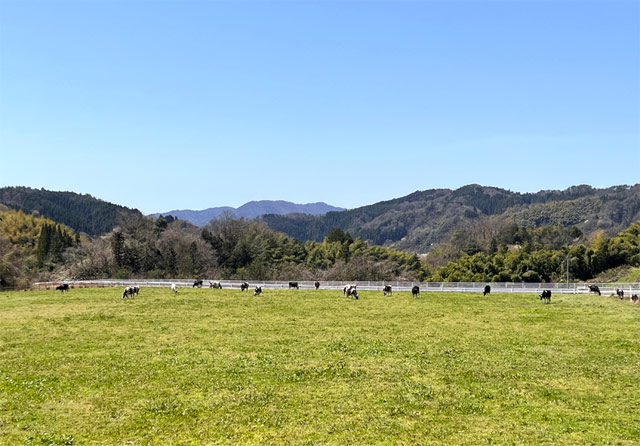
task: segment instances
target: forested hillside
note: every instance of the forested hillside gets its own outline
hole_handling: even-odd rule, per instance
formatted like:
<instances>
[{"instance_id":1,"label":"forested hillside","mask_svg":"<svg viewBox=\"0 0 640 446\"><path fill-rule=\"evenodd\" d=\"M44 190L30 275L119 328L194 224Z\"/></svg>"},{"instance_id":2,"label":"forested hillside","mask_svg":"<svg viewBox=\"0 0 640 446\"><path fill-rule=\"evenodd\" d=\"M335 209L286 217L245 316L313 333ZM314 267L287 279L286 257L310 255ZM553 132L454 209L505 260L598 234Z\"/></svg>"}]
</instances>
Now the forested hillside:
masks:
<instances>
[{"instance_id":1,"label":"forested hillside","mask_svg":"<svg viewBox=\"0 0 640 446\"><path fill-rule=\"evenodd\" d=\"M92 235L98 235L111 231L119 222L119 218L142 214L139 211L110 203L95 198L90 195L83 195L71 192L59 192L23 187L6 187L0 189L0 203L14 209L19 209L27 213L35 212L43 216L65 225L79 232L83 232Z\"/></svg>"},{"instance_id":2,"label":"forested hillside","mask_svg":"<svg viewBox=\"0 0 640 446\"><path fill-rule=\"evenodd\" d=\"M130 219L109 234L68 250L59 271L60 275L72 279L148 277L155 278L230 278L260 280L320 279L325 280L354 280L358 279L379 280L408 279L417 281L427 276L417 255L382 247L370 246L338 229L332 231L324 241L303 243L272 230L262 223L245 219L222 218L213 221L203 229L184 221L164 218L154 219L147 217Z\"/></svg>"},{"instance_id":3,"label":"forested hillside","mask_svg":"<svg viewBox=\"0 0 640 446\"><path fill-rule=\"evenodd\" d=\"M247 220L226 214L202 228L172 217L144 217L138 212L83 195L16 188L1 188L0 221L0 287L23 286L36 279L149 278L207 278L263 280L393 280L542 282L565 280L567 259L570 267L570 280L587 281L611 271L632 271L640 266L640 184L632 187L621 186L600 190L582 186L560 191L545 191L534 194L518 194L495 188L469 186L453 191L443 189L417 192L408 196L344 212L331 212L322 217L300 215L283 217L271 215L258 220ZM82 238L65 224L44 217L46 212L60 212L60 217L94 231L110 229L98 236ZM9 209L21 206L35 207L33 214ZM280 224L283 233L270 228L266 222ZM316 240L299 241L309 235Z\"/></svg>"},{"instance_id":4,"label":"forested hillside","mask_svg":"<svg viewBox=\"0 0 640 446\"><path fill-rule=\"evenodd\" d=\"M0 211L0 287L26 286L30 279L42 272L51 272L62 260L62 255L66 248L80 244L80 238L78 234L66 227L46 218L26 214L21 211L6 210L8 211Z\"/></svg>"},{"instance_id":5,"label":"forested hillside","mask_svg":"<svg viewBox=\"0 0 640 446\"><path fill-rule=\"evenodd\" d=\"M33 280L62 280L107 278L202 278L264 280L338 280L487 281L534 282L565 281L566 261L570 261L571 281L587 281L606 271L630 271L627 267L640 268L640 220L616 236L607 238L602 230L589 238L576 227L550 226L527 228L498 216L455 230L447 240L423 257L391 248L371 245L338 228L332 229L322 242L309 241L304 243L268 228L263 222L225 217L213 221L203 229L184 221L137 216L126 219L110 233L89 240L80 238L76 233L50 220L16 211L0 213L0 287L25 286Z\"/></svg>"},{"instance_id":6,"label":"forested hillside","mask_svg":"<svg viewBox=\"0 0 640 446\"><path fill-rule=\"evenodd\" d=\"M519 240L521 244L492 246L487 249L476 248L469 252L462 253L459 258L436 270L431 277L432 281L529 282L560 282L565 280L567 263L569 267L570 280L588 280L605 271L617 268L623 265L640 266L640 222L636 222L615 237L607 238L600 232L588 243L581 243L560 247L542 242L539 230L526 229L519 232Z\"/></svg>"},{"instance_id":7,"label":"forested hillside","mask_svg":"<svg viewBox=\"0 0 640 446\"><path fill-rule=\"evenodd\" d=\"M280 231L300 240L322 240L332 228L338 227L373 244L387 245L400 249L423 253L429 252L436 245L446 240L457 227L472 224L487 217L500 215L515 222L524 227L536 227L542 225L574 225L587 235L602 229L608 235L613 235L640 218L640 184L633 186L617 186L605 189L596 189L586 185L573 187L562 191L545 191L523 194L497 188L471 185L455 190L439 189L416 192L407 196L341 212L332 212L316 217L297 215L290 216L266 215L261 218L273 229Z\"/></svg>"}]
</instances>

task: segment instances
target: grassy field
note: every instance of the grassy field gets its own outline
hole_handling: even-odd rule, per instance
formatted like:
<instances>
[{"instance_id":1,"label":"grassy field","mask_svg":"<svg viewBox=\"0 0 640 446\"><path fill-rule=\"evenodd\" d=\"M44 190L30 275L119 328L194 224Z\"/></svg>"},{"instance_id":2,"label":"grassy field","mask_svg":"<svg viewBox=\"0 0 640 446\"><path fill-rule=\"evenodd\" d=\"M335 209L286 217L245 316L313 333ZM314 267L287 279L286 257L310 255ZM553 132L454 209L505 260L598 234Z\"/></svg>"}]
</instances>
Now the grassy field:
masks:
<instances>
[{"instance_id":1,"label":"grassy field","mask_svg":"<svg viewBox=\"0 0 640 446\"><path fill-rule=\"evenodd\" d=\"M359 301L348 300L338 291L264 291L260 298L235 290L183 289L174 297L165 289L143 288L138 298L122 301L120 289L76 289L64 295L54 291L0 293L0 444L300 444L640 444L640 307L617 299L581 295L553 296L551 305L543 305L534 295L425 293L415 300L406 292L383 298L382 292L361 292Z\"/></svg>"},{"instance_id":2,"label":"grassy field","mask_svg":"<svg viewBox=\"0 0 640 446\"><path fill-rule=\"evenodd\" d=\"M640 268L630 268L629 272L625 275L619 279L619 282L630 282L632 283L637 281L640 276Z\"/></svg>"}]
</instances>

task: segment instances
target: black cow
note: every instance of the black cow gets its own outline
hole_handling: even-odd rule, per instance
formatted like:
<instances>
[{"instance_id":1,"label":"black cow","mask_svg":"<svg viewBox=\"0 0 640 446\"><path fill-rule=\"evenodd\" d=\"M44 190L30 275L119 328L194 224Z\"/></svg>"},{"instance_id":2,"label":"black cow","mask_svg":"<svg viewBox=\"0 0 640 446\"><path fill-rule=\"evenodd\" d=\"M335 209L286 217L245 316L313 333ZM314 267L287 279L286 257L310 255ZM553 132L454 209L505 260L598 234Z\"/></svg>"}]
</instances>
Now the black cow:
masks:
<instances>
[{"instance_id":1,"label":"black cow","mask_svg":"<svg viewBox=\"0 0 640 446\"><path fill-rule=\"evenodd\" d=\"M623 300L624 298L624 293L623 289L616 289L616 293L620 300Z\"/></svg>"},{"instance_id":2,"label":"black cow","mask_svg":"<svg viewBox=\"0 0 640 446\"><path fill-rule=\"evenodd\" d=\"M242 292L243 291L248 290L249 286L250 285L246 282L242 282L240 286Z\"/></svg>"},{"instance_id":3,"label":"black cow","mask_svg":"<svg viewBox=\"0 0 640 446\"><path fill-rule=\"evenodd\" d=\"M221 282L217 281L209 281L209 287L215 289L222 289L222 285Z\"/></svg>"},{"instance_id":4,"label":"black cow","mask_svg":"<svg viewBox=\"0 0 640 446\"><path fill-rule=\"evenodd\" d=\"M262 291L261 287L257 286L256 285L254 292L254 296L258 296L260 295Z\"/></svg>"},{"instance_id":5,"label":"black cow","mask_svg":"<svg viewBox=\"0 0 640 446\"><path fill-rule=\"evenodd\" d=\"M550 303L552 294L550 290L544 290L540 296L540 299L543 300L544 303Z\"/></svg>"},{"instance_id":6,"label":"black cow","mask_svg":"<svg viewBox=\"0 0 640 446\"><path fill-rule=\"evenodd\" d=\"M354 299L358 300L359 298L356 288L356 286L353 286L348 288L346 294L348 298L354 297Z\"/></svg>"},{"instance_id":7,"label":"black cow","mask_svg":"<svg viewBox=\"0 0 640 446\"><path fill-rule=\"evenodd\" d=\"M296 288L294 289L299 289L299 285L298 282L289 282L289 289Z\"/></svg>"},{"instance_id":8,"label":"black cow","mask_svg":"<svg viewBox=\"0 0 640 446\"><path fill-rule=\"evenodd\" d=\"M203 280L198 280L194 281L192 288L199 287L197 288L201 288L203 284Z\"/></svg>"},{"instance_id":9,"label":"black cow","mask_svg":"<svg viewBox=\"0 0 640 446\"><path fill-rule=\"evenodd\" d=\"M598 296L601 296L601 293L599 287L596 285L588 285L589 291L589 293L593 292L598 294Z\"/></svg>"},{"instance_id":10,"label":"black cow","mask_svg":"<svg viewBox=\"0 0 640 446\"><path fill-rule=\"evenodd\" d=\"M318 290L320 286L320 282L316 281L314 285L316 290Z\"/></svg>"},{"instance_id":11,"label":"black cow","mask_svg":"<svg viewBox=\"0 0 640 446\"><path fill-rule=\"evenodd\" d=\"M412 296L415 298L419 297L420 290L418 286L414 286L412 289Z\"/></svg>"},{"instance_id":12,"label":"black cow","mask_svg":"<svg viewBox=\"0 0 640 446\"><path fill-rule=\"evenodd\" d=\"M385 296L389 295L390 297L392 294L392 287L389 285L385 285L383 289L383 295Z\"/></svg>"},{"instance_id":13,"label":"black cow","mask_svg":"<svg viewBox=\"0 0 640 446\"><path fill-rule=\"evenodd\" d=\"M486 285L484 288L483 295L484 296L488 295L489 293L490 295L491 289L490 285Z\"/></svg>"},{"instance_id":14,"label":"black cow","mask_svg":"<svg viewBox=\"0 0 640 446\"><path fill-rule=\"evenodd\" d=\"M67 284L63 284L58 286L54 289L61 291L61 293L68 292L69 292L69 285Z\"/></svg>"}]
</instances>

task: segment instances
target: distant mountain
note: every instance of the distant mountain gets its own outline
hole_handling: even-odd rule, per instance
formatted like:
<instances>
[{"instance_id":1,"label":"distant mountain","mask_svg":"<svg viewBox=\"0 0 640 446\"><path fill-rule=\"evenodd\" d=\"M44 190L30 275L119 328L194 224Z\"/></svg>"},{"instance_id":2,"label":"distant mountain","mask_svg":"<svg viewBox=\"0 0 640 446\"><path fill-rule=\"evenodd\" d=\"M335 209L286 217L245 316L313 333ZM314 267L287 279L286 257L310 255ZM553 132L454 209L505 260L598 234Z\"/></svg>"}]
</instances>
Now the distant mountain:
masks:
<instances>
[{"instance_id":1,"label":"distant mountain","mask_svg":"<svg viewBox=\"0 0 640 446\"><path fill-rule=\"evenodd\" d=\"M332 206L322 202L306 204L297 204L285 201L279 201L264 200L260 201L251 201L237 208L229 207L216 207L198 211L190 210L175 210L161 213L151 214L155 217L161 215L171 215L180 219L185 220L199 226L204 226L214 219L219 217L225 212L229 212L239 218L253 219L265 214L283 215L290 214L322 215L328 212L335 211L341 211L345 209Z\"/></svg>"},{"instance_id":2,"label":"distant mountain","mask_svg":"<svg viewBox=\"0 0 640 446\"><path fill-rule=\"evenodd\" d=\"M503 215L522 226L535 227L544 224L578 227L585 235L601 229L611 235L623 230L635 221L640 220L640 183L633 186L616 186L605 189L596 189L587 185L575 186L562 191L550 190L524 194L493 187L470 185L455 190L441 189L418 191L403 197L341 212L330 212L321 216L295 215L265 215L261 217L270 227L302 241L311 240L321 241L333 227L342 229L373 244L394 246L394 248L423 253L429 251L432 245L445 240L457 226L491 215Z\"/></svg>"},{"instance_id":3,"label":"distant mountain","mask_svg":"<svg viewBox=\"0 0 640 446\"><path fill-rule=\"evenodd\" d=\"M110 231L119 224L119 220L123 217L132 216L143 216L139 211L110 203L93 197L87 194L79 194L72 192L61 192L23 187L5 187L0 189L0 203L14 209L20 209L27 213L32 213L36 212L40 215L61 223L79 232L83 232L92 235L99 235Z\"/></svg>"}]
</instances>

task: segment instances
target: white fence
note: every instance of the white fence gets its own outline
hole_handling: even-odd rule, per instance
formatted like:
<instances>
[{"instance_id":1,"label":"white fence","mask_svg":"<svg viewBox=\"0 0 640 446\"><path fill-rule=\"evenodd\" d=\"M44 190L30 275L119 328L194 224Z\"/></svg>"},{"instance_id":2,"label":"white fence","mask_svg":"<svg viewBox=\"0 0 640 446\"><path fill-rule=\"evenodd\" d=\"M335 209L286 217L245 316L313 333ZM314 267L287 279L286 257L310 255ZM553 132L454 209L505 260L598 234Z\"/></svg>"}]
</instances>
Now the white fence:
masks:
<instances>
[{"instance_id":1,"label":"white fence","mask_svg":"<svg viewBox=\"0 0 640 446\"><path fill-rule=\"evenodd\" d=\"M390 285L394 291L411 291L413 286L419 286L421 292L472 292L481 293L486 285L491 285L491 293L540 293L544 290L548 289L561 294L583 294L588 293L588 285L597 285L603 295L614 294L616 289L623 289L626 294L640 294L640 283L539 283L521 283L453 282L419 282L397 281L357 281L353 282L339 281L320 281L320 289L333 290L341 290L347 284L356 284L359 290L381 291L385 285ZM194 280L180 279L134 279L130 280L96 280L68 281L64 282L75 288L94 287L122 287L134 285L145 287L170 287L171 283L175 283L179 287L193 287ZM250 286L261 286L265 289L289 289L289 281L247 281ZM244 280L221 280L223 289L239 289ZM59 285L63 282L35 282L31 288L38 289L52 289ZM297 281L300 289L315 289L315 281ZM203 283L203 288L208 288L210 281L205 279Z\"/></svg>"}]
</instances>

